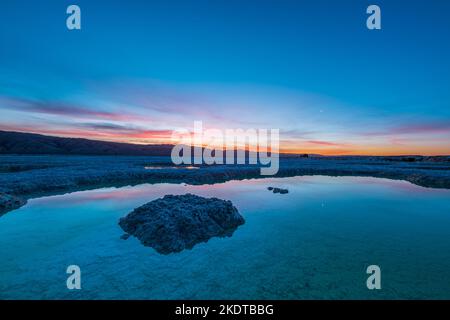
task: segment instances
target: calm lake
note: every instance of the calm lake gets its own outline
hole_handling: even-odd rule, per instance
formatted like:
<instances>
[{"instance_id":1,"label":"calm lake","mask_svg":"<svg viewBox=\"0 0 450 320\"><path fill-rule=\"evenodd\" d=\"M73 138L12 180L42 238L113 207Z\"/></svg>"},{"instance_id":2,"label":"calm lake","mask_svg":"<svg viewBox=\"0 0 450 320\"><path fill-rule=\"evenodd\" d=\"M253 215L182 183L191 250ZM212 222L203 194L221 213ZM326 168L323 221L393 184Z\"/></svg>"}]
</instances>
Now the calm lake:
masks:
<instances>
[{"instance_id":1,"label":"calm lake","mask_svg":"<svg viewBox=\"0 0 450 320\"><path fill-rule=\"evenodd\" d=\"M427 189L406 182L372 178L307 176L301 177L235 181L215 185L191 186L180 184L147 184L131 187L98 189L30 200L26 206L0 217L0 299L365 299L396 298L407 299L450 298L450 190ZM231 200L246 221L230 238L216 238L179 253L161 256L152 248L143 246L133 236L126 240L119 239L123 233L117 221L136 207L167 194L184 194L188 192L202 196ZM368 290L366 286L366 267L373 264L381 267L381 290ZM81 290L68 290L66 286L66 267L77 264L81 269ZM290 193L282 195L269 192L267 186L287 188Z\"/></svg>"}]
</instances>

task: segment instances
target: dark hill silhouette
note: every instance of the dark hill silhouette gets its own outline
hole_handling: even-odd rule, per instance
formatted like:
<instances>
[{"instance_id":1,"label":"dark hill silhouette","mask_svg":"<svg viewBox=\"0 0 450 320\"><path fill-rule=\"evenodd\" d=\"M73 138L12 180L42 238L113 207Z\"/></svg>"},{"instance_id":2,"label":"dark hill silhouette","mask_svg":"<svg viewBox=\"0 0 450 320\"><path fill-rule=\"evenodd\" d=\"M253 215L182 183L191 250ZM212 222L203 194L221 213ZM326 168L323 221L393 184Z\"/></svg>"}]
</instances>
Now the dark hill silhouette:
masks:
<instances>
[{"instance_id":1,"label":"dark hill silhouette","mask_svg":"<svg viewBox=\"0 0 450 320\"><path fill-rule=\"evenodd\" d=\"M170 156L171 150L173 146L169 144L156 145L145 145L110 142L77 138L66 138L42 135L38 134L17 132L0 131L0 154L50 154L73 155L131 155L154 156Z\"/></svg>"},{"instance_id":2,"label":"dark hill silhouette","mask_svg":"<svg viewBox=\"0 0 450 320\"><path fill-rule=\"evenodd\" d=\"M111 142L78 138L65 138L31 133L2 131L0 129L0 154L33 155L103 155L150 156L170 156L173 145L169 144L151 144L145 145L125 143ZM248 151L245 151L245 157L248 158ZM194 152L192 147L191 152L193 157ZM285 155L291 157L295 157L295 155Z\"/></svg>"}]
</instances>

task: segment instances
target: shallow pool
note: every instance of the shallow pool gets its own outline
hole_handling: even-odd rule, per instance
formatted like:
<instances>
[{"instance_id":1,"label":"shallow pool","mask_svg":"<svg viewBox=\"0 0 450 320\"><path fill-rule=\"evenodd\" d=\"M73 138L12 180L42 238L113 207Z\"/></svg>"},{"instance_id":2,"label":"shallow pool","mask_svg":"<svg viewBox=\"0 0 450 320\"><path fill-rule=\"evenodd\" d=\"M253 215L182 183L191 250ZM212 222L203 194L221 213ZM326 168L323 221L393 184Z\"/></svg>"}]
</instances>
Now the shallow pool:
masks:
<instances>
[{"instance_id":1,"label":"shallow pool","mask_svg":"<svg viewBox=\"0 0 450 320\"><path fill-rule=\"evenodd\" d=\"M5 299L311 299L450 298L450 190L426 189L406 182L372 178L314 176L302 177L236 181L213 185L191 186L180 184L148 184L132 187L99 189L31 200L26 206L0 217L0 298ZM119 239L123 233L117 220L136 207L167 194L183 194L187 192L231 200L247 221L229 238L215 238L177 254L161 255L151 248L142 246L133 236L127 240ZM366 286L366 267L373 264L381 267L381 290L368 290ZM66 286L66 267L77 264L81 269L81 290L68 290ZM269 192L267 186L287 188L290 193L282 195Z\"/></svg>"}]
</instances>

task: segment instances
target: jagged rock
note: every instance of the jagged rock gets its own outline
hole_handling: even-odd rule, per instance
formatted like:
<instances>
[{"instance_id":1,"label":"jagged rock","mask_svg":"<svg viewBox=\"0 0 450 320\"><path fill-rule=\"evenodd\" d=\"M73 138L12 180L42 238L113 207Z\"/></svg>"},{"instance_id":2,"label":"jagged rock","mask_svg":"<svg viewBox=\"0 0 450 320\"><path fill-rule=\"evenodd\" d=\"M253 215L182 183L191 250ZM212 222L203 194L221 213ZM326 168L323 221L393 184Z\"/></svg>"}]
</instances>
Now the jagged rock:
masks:
<instances>
[{"instance_id":1,"label":"jagged rock","mask_svg":"<svg viewBox=\"0 0 450 320\"><path fill-rule=\"evenodd\" d=\"M287 189L285 189L273 187L268 187L268 190L273 192L274 193L286 194L290 191Z\"/></svg>"},{"instance_id":2,"label":"jagged rock","mask_svg":"<svg viewBox=\"0 0 450 320\"><path fill-rule=\"evenodd\" d=\"M22 206L26 203L26 201L22 199L9 194L1 193L0 194L0 215L8 211L16 209Z\"/></svg>"},{"instance_id":3,"label":"jagged rock","mask_svg":"<svg viewBox=\"0 0 450 320\"><path fill-rule=\"evenodd\" d=\"M230 201L213 198L206 198L190 194L184 195L167 195L162 198L155 200L135 209L125 217L120 219L119 224L125 232L138 238L143 245L152 247L161 254L167 254L191 248L201 242L206 242L212 237L220 237L231 236L238 226L244 224L244 219Z\"/></svg>"}]
</instances>

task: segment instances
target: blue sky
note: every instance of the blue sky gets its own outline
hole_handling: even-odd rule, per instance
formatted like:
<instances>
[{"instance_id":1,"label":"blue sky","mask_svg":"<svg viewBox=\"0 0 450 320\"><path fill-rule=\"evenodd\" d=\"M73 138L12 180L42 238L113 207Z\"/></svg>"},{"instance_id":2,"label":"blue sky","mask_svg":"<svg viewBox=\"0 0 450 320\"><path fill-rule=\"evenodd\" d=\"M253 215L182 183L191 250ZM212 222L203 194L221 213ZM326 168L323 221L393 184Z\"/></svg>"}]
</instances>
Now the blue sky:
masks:
<instances>
[{"instance_id":1,"label":"blue sky","mask_svg":"<svg viewBox=\"0 0 450 320\"><path fill-rule=\"evenodd\" d=\"M15 0L0 2L0 129L141 143L166 142L172 129L183 127L191 128L194 120L202 120L207 127L281 128L282 147L286 150L338 154L403 154L407 153L450 154L450 36L450 1L363 1L359 0L323 1L252 1L248 0L208 1L201 0L167 1L48 0L32 1ZM82 14L82 31L68 31L65 25L66 9L69 4L79 4ZM382 30L369 31L366 27L366 7L371 4L379 4L382 14Z\"/></svg>"}]
</instances>

